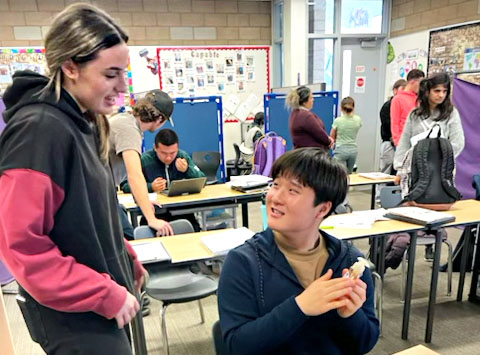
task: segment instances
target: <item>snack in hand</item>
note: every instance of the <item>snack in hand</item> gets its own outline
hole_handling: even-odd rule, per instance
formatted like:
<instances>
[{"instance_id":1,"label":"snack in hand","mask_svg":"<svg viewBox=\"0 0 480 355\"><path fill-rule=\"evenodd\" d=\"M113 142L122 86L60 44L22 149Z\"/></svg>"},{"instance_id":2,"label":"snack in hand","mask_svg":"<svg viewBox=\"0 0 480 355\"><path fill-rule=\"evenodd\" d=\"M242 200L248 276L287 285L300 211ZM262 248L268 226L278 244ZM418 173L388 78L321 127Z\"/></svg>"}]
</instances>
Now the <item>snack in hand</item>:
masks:
<instances>
[{"instance_id":1,"label":"snack in hand","mask_svg":"<svg viewBox=\"0 0 480 355\"><path fill-rule=\"evenodd\" d=\"M365 266L366 267L370 268L368 260L362 257L358 257L357 259L358 261L353 264L345 274L343 277L348 277L353 279L357 279L360 278L365 270Z\"/></svg>"}]
</instances>

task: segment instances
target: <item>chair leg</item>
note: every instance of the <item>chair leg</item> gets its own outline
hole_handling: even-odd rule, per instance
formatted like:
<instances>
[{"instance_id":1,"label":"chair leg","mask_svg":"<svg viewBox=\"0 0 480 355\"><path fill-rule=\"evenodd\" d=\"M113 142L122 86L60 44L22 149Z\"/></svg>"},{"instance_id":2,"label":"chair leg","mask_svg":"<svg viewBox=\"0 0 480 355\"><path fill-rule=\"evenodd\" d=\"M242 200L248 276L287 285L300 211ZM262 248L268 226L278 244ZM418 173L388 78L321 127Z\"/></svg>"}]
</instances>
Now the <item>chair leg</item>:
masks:
<instances>
[{"instance_id":1,"label":"chair leg","mask_svg":"<svg viewBox=\"0 0 480 355\"><path fill-rule=\"evenodd\" d=\"M408 247L403 254L402 263L401 283L400 286L400 299L402 303L405 301L405 289L407 265L407 259Z\"/></svg>"},{"instance_id":2,"label":"chair leg","mask_svg":"<svg viewBox=\"0 0 480 355\"><path fill-rule=\"evenodd\" d=\"M169 355L169 349L167 333L166 324L166 310L168 306L168 304L164 303L160 311L161 320L162 334L163 345L164 353L167 355Z\"/></svg>"},{"instance_id":3,"label":"chair leg","mask_svg":"<svg viewBox=\"0 0 480 355\"><path fill-rule=\"evenodd\" d=\"M201 324L204 324L205 323L204 312L203 307L201 301L202 300L198 300L199 309L200 313L201 320Z\"/></svg>"},{"instance_id":4,"label":"chair leg","mask_svg":"<svg viewBox=\"0 0 480 355\"><path fill-rule=\"evenodd\" d=\"M453 250L451 242L447 240L442 241L446 244L447 244L448 250L447 268L448 276L447 295L447 296L451 296L452 290L452 280L453 266L453 262L452 258Z\"/></svg>"}]
</instances>

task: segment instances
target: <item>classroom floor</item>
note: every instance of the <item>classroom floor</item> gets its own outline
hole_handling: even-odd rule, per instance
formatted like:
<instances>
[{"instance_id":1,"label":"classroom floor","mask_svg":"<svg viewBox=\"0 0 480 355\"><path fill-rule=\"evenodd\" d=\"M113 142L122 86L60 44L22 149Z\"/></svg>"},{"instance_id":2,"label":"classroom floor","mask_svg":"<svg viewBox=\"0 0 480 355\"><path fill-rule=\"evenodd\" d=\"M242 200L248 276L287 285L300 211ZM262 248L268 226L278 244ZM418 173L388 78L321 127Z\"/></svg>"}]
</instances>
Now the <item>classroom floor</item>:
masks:
<instances>
[{"instance_id":1,"label":"classroom floor","mask_svg":"<svg viewBox=\"0 0 480 355\"><path fill-rule=\"evenodd\" d=\"M416 260L409 334L409 341L401 340L401 323L404 305L400 302L399 285L401 278L400 269L387 271L384 283L384 313L383 335L370 354L390 354L418 344L424 344L424 338L431 269L431 264L423 260L423 247L418 247ZM453 295L446 297L446 273L440 273L432 343L426 346L444 355L480 354L480 334L479 330L480 306L466 301L459 303L455 300L458 281L458 272L453 275ZM201 325L197 302L171 306L167 309L167 328L171 354L215 354L211 332L213 323L218 319L216 295L203 300L206 323ZM31 340L20 312L13 295L4 295L7 311L12 329L16 353L22 355L43 354L41 348ZM150 355L163 354L159 312L161 304L153 299L151 303L152 314L144 319L145 324L148 350ZM370 201L369 189L365 190L358 187L352 190L349 195L350 203L355 210L368 209ZM249 206L250 228L255 231L261 230L260 205L256 203ZM447 233L454 246L462 232L457 229L449 229ZM368 242L359 241L354 244L365 253L368 248ZM467 297L470 285L470 274L467 274L464 292L464 301ZM446 251L442 255L442 264L446 257ZM7 289L15 288L15 285L9 285Z\"/></svg>"}]
</instances>

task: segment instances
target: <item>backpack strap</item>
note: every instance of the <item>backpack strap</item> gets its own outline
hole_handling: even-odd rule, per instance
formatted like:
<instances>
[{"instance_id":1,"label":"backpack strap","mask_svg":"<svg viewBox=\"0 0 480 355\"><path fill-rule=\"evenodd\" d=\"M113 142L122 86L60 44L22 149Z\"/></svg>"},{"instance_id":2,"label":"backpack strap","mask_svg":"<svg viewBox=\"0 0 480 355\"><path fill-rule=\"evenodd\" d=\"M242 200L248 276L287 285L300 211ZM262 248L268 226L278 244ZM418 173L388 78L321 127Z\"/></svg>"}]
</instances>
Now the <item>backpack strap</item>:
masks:
<instances>
[{"instance_id":1,"label":"backpack strap","mask_svg":"<svg viewBox=\"0 0 480 355\"><path fill-rule=\"evenodd\" d=\"M448 140L441 137L439 140L442 157L441 178L442 183L443 187L447 193L449 195L456 200L461 199L461 195L452 183L453 181L453 172L455 163L454 158L452 146Z\"/></svg>"}]
</instances>

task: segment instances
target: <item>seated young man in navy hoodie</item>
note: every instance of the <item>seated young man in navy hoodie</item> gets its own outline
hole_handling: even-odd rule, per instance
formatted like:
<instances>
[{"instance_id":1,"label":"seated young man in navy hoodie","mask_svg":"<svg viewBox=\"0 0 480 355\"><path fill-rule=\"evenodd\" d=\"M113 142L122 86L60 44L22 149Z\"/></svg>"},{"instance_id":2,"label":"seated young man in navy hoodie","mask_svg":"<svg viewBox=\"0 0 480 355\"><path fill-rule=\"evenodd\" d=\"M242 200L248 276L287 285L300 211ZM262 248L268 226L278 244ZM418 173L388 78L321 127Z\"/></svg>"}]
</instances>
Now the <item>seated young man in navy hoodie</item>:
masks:
<instances>
[{"instance_id":1,"label":"seated young man in navy hoodie","mask_svg":"<svg viewBox=\"0 0 480 355\"><path fill-rule=\"evenodd\" d=\"M342 277L361 254L357 249L320 231L318 226L345 198L347 191L347 174L343 167L320 148L303 148L287 152L274 163L272 170L273 184L267 195L267 211L269 228L253 237L244 244L229 252L221 273L218 296L220 323L225 344L230 354L357 354L369 352L377 342L379 334L379 324L374 312L374 289L370 271L366 269L362 277L356 280Z\"/></svg>"}]
</instances>

